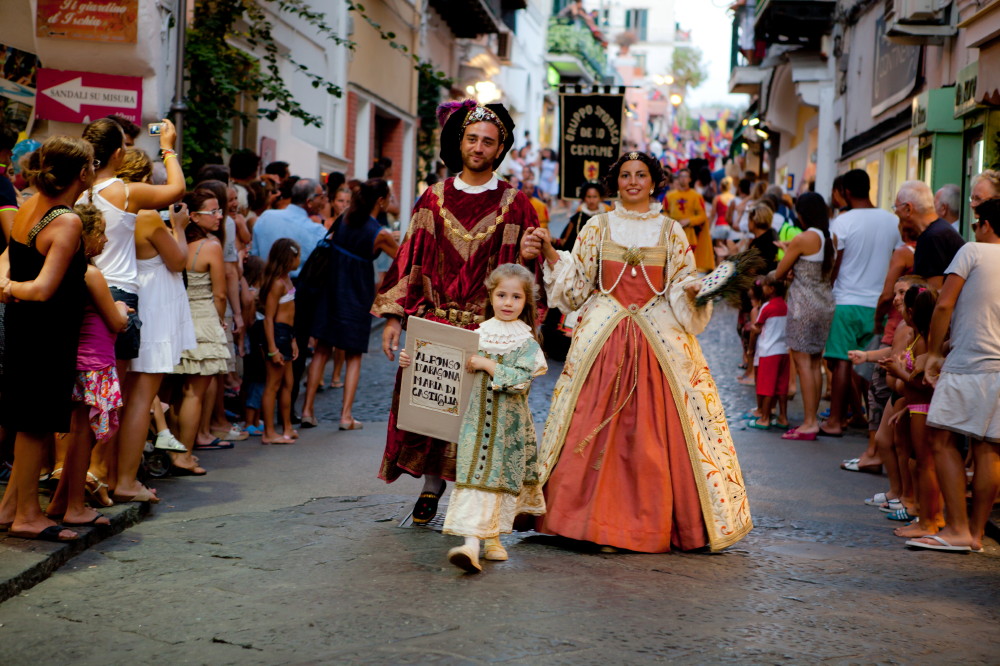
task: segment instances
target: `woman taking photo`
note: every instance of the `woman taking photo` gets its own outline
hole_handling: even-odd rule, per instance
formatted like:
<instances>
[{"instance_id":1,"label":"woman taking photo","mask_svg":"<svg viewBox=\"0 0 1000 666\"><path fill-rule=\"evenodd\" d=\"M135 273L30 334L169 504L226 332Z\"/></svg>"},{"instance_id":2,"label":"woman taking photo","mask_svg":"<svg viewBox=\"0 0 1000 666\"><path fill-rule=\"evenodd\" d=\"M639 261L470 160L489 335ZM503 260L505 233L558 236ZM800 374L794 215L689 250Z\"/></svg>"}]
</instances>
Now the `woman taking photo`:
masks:
<instances>
[{"instance_id":1,"label":"woman taking photo","mask_svg":"<svg viewBox=\"0 0 1000 666\"><path fill-rule=\"evenodd\" d=\"M822 381L820 364L835 309L831 278L834 261L834 244L829 231L829 212L822 195L807 192L799 196L796 209L805 230L786 243L778 243L785 253L774 274L775 279L785 279L794 269L794 277L788 291L787 306L786 337L801 388L804 410L803 424L783 434L782 439L813 441L820 429L817 417Z\"/></svg>"},{"instance_id":2,"label":"woman taking photo","mask_svg":"<svg viewBox=\"0 0 1000 666\"><path fill-rule=\"evenodd\" d=\"M701 285L687 238L680 224L664 215L655 199L665 182L659 163L649 155L631 151L617 161L606 178L609 193L621 197L613 211L593 217L582 230L572 252L555 250L545 230L534 230L543 242L545 287L550 304L569 312L589 303L576 328L563 373L558 380L542 443L540 459L547 509L539 530L604 546L644 552L726 548L741 539L752 527L742 478L722 404L695 335L703 331L711 316L711 305L697 306L695 299Z\"/></svg>"},{"instance_id":3,"label":"woman taking photo","mask_svg":"<svg viewBox=\"0 0 1000 666\"><path fill-rule=\"evenodd\" d=\"M54 445L54 432L69 432L73 409L72 394L76 373L76 355L86 296L84 277L87 265L82 242L82 221L70 208L94 181L94 148L86 141L64 136L53 136L28 158L24 173L37 192L18 210L0 269L1 283L6 307L6 352L4 406L4 424L16 431L14 466L0 508L0 525L7 525L10 536L53 541L74 540L78 533L63 528L43 515L38 500L38 478L43 463Z\"/></svg>"},{"instance_id":4,"label":"woman taking photo","mask_svg":"<svg viewBox=\"0 0 1000 666\"><path fill-rule=\"evenodd\" d=\"M187 449L186 453L173 454L173 473L180 475L203 475L207 472L198 465L193 453L196 435L201 423L202 405L208 385L214 376L226 372L230 352L223 327L226 310L226 282L222 251L221 228L223 213L219 200L211 190L198 189L184 197L192 223L187 225L186 236L188 244L187 279L187 293L197 341L196 348L182 351L180 362L172 371L176 374L186 375L183 388L183 395L178 416L180 441Z\"/></svg>"},{"instance_id":5,"label":"woman taking photo","mask_svg":"<svg viewBox=\"0 0 1000 666\"><path fill-rule=\"evenodd\" d=\"M332 227L333 258L330 269L330 281L318 304L312 330L317 344L310 367L305 401L302 414L303 424L317 425L314 410L315 395L322 378L322 372L332 348L345 351L346 375L340 425L341 430L361 429L363 424L352 417L352 409L360 375L362 353L367 353L371 327L370 309L375 297L375 275L374 262L381 252L394 259L399 247L392 232L379 224L377 217L389 205L390 197L387 181L380 179L371 179L360 185L353 194L351 206L344 217Z\"/></svg>"},{"instance_id":6,"label":"woman taking photo","mask_svg":"<svg viewBox=\"0 0 1000 666\"><path fill-rule=\"evenodd\" d=\"M143 210L138 213L135 230L135 243L139 305L138 314L143 324L138 356L131 362L129 377L129 401L124 409L118 442L117 463L117 479L113 488L113 498L116 502L135 501L157 501L156 495L136 479L147 437L150 420L150 407L159 408L158 393L165 373L172 372L184 349L193 349L197 344L187 296L181 275L188 257L185 231L190 219L184 203L170 206L170 227L166 225L156 210ZM147 183L151 175L152 165L145 153L130 147L118 176L127 183Z\"/></svg>"}]
</instances>

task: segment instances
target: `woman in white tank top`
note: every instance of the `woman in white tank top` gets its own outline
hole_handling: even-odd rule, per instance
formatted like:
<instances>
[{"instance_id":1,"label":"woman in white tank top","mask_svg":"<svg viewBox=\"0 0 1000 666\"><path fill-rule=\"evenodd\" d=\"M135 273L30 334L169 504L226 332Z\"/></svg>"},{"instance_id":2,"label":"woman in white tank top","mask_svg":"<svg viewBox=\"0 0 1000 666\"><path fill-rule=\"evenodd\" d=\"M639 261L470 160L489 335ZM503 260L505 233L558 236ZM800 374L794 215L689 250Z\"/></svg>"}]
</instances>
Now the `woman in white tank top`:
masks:
<instances>
[{"instance_id":1,"label":"woman in white tank top","mask_svg":"<svg viewBox=\"0 0 1000 666\"><path fill-rule=\"evenodd\" d=\"M95 263L104 275L116 300L121 300L134 310L138 310L138 269L135 240L136 215L141 210L156 210L164 208L180 200L185 191L184 175L175 152L176 132L170 120L164 120L159 142L168 179L164 186L145 183L125 183L116 176L125 156L126 140L121 126L112 118L103 118L88 124L82 137L94 147L96 176L93 190L82 198L92 201L104 214L108 241L103 254ZM123 396L125 404L119 433L95 451L91 472L103 482L108 483L116 497L122 500L155 501L155 496L134 479L145 442L145 429L138 442L122 434L130 430L129 425L148 417L150 400L134 401L126 390ZM136 313L131 313L128 328L117 337L116 356L123 389L131 385L125 380L129 361L137 357L140 343L139 330L141 323ZM112 456L116 456L119 470L130 470L130 483L118 493L116 487L122 477L106 479Z\"/></svg>"}]
</instances>

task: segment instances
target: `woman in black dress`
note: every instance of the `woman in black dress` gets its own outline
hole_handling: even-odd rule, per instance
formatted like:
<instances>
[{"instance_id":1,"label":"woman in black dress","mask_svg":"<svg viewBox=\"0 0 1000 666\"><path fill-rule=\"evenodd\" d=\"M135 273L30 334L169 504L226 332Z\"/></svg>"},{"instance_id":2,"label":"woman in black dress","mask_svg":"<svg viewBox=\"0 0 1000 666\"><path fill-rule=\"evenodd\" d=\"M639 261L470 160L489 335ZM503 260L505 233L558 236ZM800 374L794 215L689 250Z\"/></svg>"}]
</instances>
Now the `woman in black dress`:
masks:
<instances>
[{"instance_id":1,"label":"woman in black dress","mask_svg":"<svg viewBox=\"0 0 1000 666\"><path fill-rule=\"evenodd\" d=\"M394 259L399 247L390 230L381 226L377 217L390 203L389 188L386 180L372 179L360 185L353 193L351 205L346 214L332 225L330 236L333 252L330 263L329 280L318 302L312 328L316 344L310 368L302 417L303 423L317 424L314 409L315 394L322 379L322 370L334 347L345 352L346 372L340 430L359 430L364 425L352 417L353 403L359 381L362 354L367 353L372 321L370 313L376 290L374 262L381 252Z\"/></svg>"},{"instance_id":2,"label":"woman in black dress","mask_svg":"<svg viewBox=\"0 0 1000 666\"><path fill-rule=\"evenodd\" d=\"M94 181L94 151L89 142L65 136L53 136L28 158L24 173L37 191L16 214L7 252L0 261L0 277L6 309L6 359L3 413L5 426L17 431L14 467L0 507L0 524L8 526L10 536L55 541L74 540L79 535L53 522L42 513L38 500L38 480L41 467L54 443L54 432L69 432L78 340L86 297L84 277L87 264L81 239L82 223L71 207Z\"/></svg>"}]
</instances>

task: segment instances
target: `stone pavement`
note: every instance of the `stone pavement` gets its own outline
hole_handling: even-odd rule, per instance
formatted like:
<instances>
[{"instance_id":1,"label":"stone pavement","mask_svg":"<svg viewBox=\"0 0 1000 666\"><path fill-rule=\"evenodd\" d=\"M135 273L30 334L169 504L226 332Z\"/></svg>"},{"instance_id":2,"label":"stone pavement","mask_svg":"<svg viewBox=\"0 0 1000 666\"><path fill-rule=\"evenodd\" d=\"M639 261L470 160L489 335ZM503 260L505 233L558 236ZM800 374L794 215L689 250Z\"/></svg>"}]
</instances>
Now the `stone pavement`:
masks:
<instances>
[{"instance_id":1,"label":"stone pavement","mask_svg":"<svg viewBox=\"0 0 1000 666\"><path fill-rule=\"evenodd\" d=\"M361 432L338 432L331 423L307 432L296 446L266 447L251 439L228 451L204 452L207 477L163 480L156 484L165 499L146 520L85 550L40 584L0 604L0 635L8 663L60 660L82 665L130 662L215 664L396 663L476 664L498 662L529 664L680 663L996 663L1000 548L990 541L982 556L908 551L891 533L891 523L861 500L885 488L884 478L838 471L839 460L853 456L865 445L860 436L814 442L785 442L772 433L738 429L735 434L756 526L750 536L721 554L600 554L582 545L527 532L504 537L512 559L487 565L483 575L466 576L446 563L445 552L458 541L427 528L398 528L420 486L407 477L388 487L374 478L384 439L384 422L369 422ZM753 404L752 389L735 384L730 355L735 345L729 314L721 310L702 339L728 409L736 415ZM362 380L378 379L368 358ZM0 541L0 551L7 560L10 544Z\"/></svg>"}]
</instances>

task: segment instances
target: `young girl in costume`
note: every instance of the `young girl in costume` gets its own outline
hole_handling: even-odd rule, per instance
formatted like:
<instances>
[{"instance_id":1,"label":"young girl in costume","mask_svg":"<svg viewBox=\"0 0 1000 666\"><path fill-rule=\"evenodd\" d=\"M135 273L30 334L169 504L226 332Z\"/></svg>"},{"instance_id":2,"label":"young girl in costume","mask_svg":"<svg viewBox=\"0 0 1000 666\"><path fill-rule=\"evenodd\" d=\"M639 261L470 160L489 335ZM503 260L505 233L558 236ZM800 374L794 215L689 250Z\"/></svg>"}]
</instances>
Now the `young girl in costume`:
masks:
<instances>
[{"instance_id":1,"label":"young girl in costume","mask_svg":"<svg viewBox=\"0 0 1000 666\"><path fill-rule=\"evenodd\" d=\"M281 238L272 245L263 278L259 298L264 310L264 329L267 351L267 366L265 387L261 402L264 429L261 444L293 444L298 435L292 427L291 418L292 362L298 357L299 352L292 327L295 314L295 290L289 274L300 265L300 247L293 239ZM277 397L283 428L282 435L278 435L274 424L275 402Z\"/></svg>"},{"instance_id":2,"label":"young girl in costume","mask_svg":"<svg viewBox=\"0 0 1000 666\"><path fill-rule=\"evenodd\" d=\"M524 266L504 263L491 273L485 283L489 293L485 322L478 329L480 354L469 359L466 370L477 374L469 407L464 416L458 447L455 490L451 494L443 532L465 537L465 543L448 551L449 561L469 573L483 570L479 562L480 540L485 539L485 559L501 561L508 557L498 537L502 533L510 533L516 514L542 515L545 509L544 498L538 482L536 434L527 398L532 379L545 373L547 366L541 349L534 337L536 313L536 289L534 277ZM399 363L404 367L410 364L411 358L402 352Z\"/></svg>"}]
</instances>

